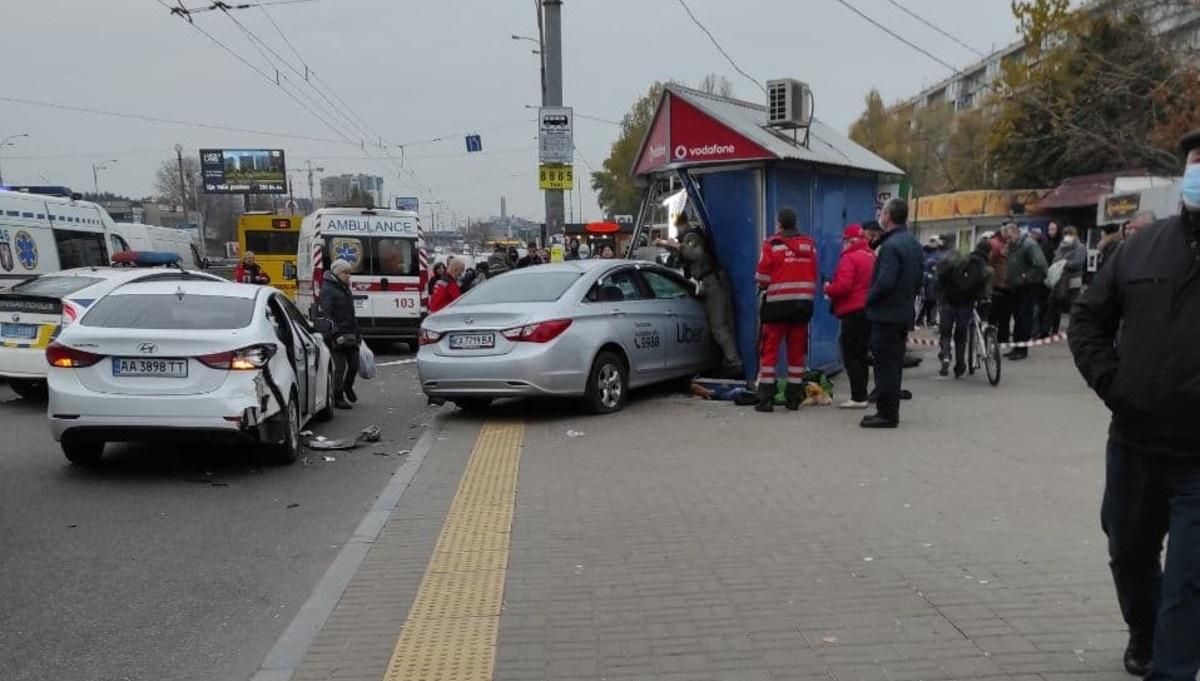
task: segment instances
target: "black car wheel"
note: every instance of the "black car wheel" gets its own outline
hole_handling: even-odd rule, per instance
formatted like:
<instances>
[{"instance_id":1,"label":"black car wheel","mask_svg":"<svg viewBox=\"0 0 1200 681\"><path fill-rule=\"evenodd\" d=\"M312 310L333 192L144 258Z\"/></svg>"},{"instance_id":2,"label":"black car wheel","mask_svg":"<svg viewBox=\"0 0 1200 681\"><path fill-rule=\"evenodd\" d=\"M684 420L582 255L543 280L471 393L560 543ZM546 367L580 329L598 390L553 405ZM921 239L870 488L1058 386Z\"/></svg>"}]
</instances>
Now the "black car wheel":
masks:
<instances>
[{"instance_id":1,"label":"black car wheel","mask_svg":"<svg viewBox=\"0 0 1200 681\"><path fill-rule=\"evenodd\" d=\"M617 355L607 350L599 354L594 361L589 377L585 399L590 412L597 414L607 414L621 410L627 401L628 393L628 371L623 360Z\"/></svg>"},{"instance_id":2,"label":"black car wheel","mask_svg":"<svg viewBox=\"0 0 1200 681\"><path fill-rule=\"evenodd\" d=\"M9 385L15 393L26 400L34 402L43 402L47 400L48 396L48 387L46 381L42 380L33 380L13 379L9 381Z\"/></svg>"},{"instance_id":3,"label":"black car wheel","mask_svg":"<svg viewBox=\"0 0 1200 681\"><path fill-rule=\"evenodd\" d=\"M289 399L286 411L286 419L284 441L277 446L276 451L278 461L283 464L291 464L296 462L300 456L302 447L300 440L301 418L298 404L294 392Z\"/></svg>"},{"instance_id":4,"label":"black car wheel","mask_svg":"<svg viewBox=\"0 0 1200 681\"><path fill-rule=\"evenodd\" d=\"M102 458L106 443L102 441L81 441L64 438L61 444L62 451L67 459L73 464L80 466L90 466L98 464Z\"/></svg>"}]
</instances>

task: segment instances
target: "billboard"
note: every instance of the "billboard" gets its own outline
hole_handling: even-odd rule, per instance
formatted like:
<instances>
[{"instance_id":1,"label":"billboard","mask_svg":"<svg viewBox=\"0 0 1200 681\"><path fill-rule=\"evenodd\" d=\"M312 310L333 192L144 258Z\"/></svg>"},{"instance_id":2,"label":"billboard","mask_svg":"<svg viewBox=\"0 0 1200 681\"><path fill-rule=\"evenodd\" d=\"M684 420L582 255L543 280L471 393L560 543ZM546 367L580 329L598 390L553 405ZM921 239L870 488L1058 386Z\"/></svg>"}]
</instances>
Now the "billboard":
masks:
<instances>
[{"instance_id":1,"label":"billboard","mask_svg":"<svg viewBox=\"0 0 1200 681\"><path fill-rule=\"evenodd\" d=\"M419 212L419 201L418 197L394 197L394 204L395 210L404 211Z\"/></svg>"},{"instance_id":2,"label":"billboard","mask_svg":"<svg viewBox=\"0 0 1200 681\"><path fill-rule=\"evenodd\" d=\"M200 149L202 183L206 194L288 194L288 187L283 150L271 149Z\"/></svg>"}]
</instances>

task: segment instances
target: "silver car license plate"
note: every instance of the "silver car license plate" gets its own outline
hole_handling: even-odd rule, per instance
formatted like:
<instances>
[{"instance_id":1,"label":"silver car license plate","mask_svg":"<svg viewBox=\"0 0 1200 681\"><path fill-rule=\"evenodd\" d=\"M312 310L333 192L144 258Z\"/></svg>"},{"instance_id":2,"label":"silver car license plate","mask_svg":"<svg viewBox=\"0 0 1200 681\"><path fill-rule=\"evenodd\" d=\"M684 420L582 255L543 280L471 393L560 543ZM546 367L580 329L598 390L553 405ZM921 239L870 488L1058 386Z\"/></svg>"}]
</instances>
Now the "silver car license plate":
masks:
<instances>
[{"instance_id":1,"label":"silver car license plate","mask_svg":"<svg viewBox=\"0 0 1200 681\"><path fill-rule=\"evenodd\" d=\"M450 348L462 350L487 349L491 349L495 347L495 333L477 333L475 334L455 334L450 337Z\"/></svg>"},{"instance_id":2,"label":"silver car license plate","mask_svg":"<svg viewBox=\"0 0 1200 681\"><path fill-rule=\"evenodd\" d=\"M152 359L130 358L112 358L113 376L126 377L147 377L184 378L188 377L188 361L184 359Z\"/></svg>"}]
</instances>

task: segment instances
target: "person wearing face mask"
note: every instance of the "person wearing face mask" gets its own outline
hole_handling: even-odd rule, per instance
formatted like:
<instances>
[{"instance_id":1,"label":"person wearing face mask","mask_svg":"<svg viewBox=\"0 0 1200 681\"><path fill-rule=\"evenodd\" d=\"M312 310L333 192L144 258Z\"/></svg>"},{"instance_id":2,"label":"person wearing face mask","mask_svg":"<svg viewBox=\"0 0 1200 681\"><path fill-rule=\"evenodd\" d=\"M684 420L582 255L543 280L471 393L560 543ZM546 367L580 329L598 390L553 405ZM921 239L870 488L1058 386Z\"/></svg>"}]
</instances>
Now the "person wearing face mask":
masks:
<instances>
[{"instance_id":1,"label":"person wearing face mask","mask_svg":"<svg viewBox=\"0 0 1200 681\"><path fill-rule=\"evenodd\" d=\"M1054 257L1054 264L1051 269L1061 269L1053 286L1043 287L1049 292L1048 305L1043 323L1044 336L1052 336L1058 334L1061 329L1061 321L1063 314L1071 309L1083 286L1083 274L1086 267L1087 249L1079 240L1078 229L1069 225L1064 231L1063 239Z\"/></svg>"},{"instance_id":2,"label":"person wearing face mask","mask_svg":"<svg viewBox=\"0 0 1200 681\"><path fill-rule=\"evenodd\" d=\"M1108 442L1106 484L1101 513L1120 610L1129 628L1129 643L1123 659L1128 672L1156 681L1194 680L1200 670L1200 476L1200 237L1200 129L1182 138L1181 147L1187 164L1182 183L1181 213L1143 228L1116 249L1074 307L1068 340L1079 372L1112 413ZM1164 564L1161 556L1165 537L1170 536Z\"/></svg>"},{"instance_id":3,"label":"person wearing face mask","mask_svg":"<svg viewBox=\"0 0 1200 681\"><path fill-rule=\"evenodd\" d=\"M1036 296L1046 277L1048 265L1039 245L1015 223L1010 223L1001 230L1009 249L1007 264L1007 284L1010 291L1014 321L1013 328L1013 339L1017 344L1031 341L1036 303ZM1029 355L1028 347L1015 347L1006 357L1012 361L1025 360Z\"/></svg>"},{"instance_id":4,"label":"person wearing face mask","mask_svg":"<svg viewBox=\"0 0 1200 681\"><path fill-rule=\"evenodd\" d=\"M825 285L825 293L832 303L833 313L840 321L840 331L839 342L844 366L851 391L850 399L838 406L843 409L866 409L868 405L869 355L870 323L866 311L866 303L875 262L875 256L864 235L864 231L859 224L851 224L845 228L843 235L843 249L833 279Z\"/></svg>"}]
</instances>

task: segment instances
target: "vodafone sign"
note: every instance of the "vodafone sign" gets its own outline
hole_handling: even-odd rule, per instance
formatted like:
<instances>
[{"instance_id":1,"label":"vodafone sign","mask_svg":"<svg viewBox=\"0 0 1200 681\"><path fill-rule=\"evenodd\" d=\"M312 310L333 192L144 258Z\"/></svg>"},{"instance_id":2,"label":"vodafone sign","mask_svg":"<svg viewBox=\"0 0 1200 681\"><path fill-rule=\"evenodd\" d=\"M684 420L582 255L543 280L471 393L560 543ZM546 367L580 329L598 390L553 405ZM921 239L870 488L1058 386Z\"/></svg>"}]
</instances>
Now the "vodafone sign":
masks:
<instances>
[{"instance_id":1,"label":"vodafone sign","mask_svg":"<svg viewBox=\"0 0 1200 681\"><path fill-rule=\"evenodd\" d=\"M658 110L635 169L635 174L645 174L670 166L683 166L694 164L774 158L773 154L674 93L670 93Z\"/></svg>"}]
</instances>

